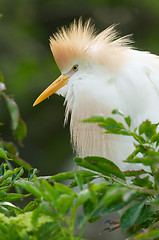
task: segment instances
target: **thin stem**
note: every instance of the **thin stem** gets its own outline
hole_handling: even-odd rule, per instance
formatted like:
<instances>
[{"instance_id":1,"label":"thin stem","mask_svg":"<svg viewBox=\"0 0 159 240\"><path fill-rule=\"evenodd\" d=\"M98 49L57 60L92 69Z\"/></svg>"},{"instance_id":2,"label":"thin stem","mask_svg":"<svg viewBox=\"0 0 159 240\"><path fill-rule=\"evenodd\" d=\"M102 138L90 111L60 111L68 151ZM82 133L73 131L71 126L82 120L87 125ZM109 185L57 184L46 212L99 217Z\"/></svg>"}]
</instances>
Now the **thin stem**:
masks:
<instances>
[{"instance_id":1,"label":"thin stem","mask_svg":"<svg viewBox=\"0 0 159 240\"><path fill-rule=\"evenodd\" d=\"M57 221L58 226L59 224L59 228L60 228L64 238L65 236L66 238L66 235L63 229L63 227L60 222L61 221Z\"/></svg>"},{"instance_id":2,"label":"thin stem","mask_svg":"<svg viewBox=\"0 0 159 240\"><path fill-rule=\"evenodd\" d=\"M72 219L70 226L71 235L71 239L73 239L74 235L75 223L76 217L76 213L78 208L77 203L72 209L71 219Z\"/></svg>"}]
</instances>

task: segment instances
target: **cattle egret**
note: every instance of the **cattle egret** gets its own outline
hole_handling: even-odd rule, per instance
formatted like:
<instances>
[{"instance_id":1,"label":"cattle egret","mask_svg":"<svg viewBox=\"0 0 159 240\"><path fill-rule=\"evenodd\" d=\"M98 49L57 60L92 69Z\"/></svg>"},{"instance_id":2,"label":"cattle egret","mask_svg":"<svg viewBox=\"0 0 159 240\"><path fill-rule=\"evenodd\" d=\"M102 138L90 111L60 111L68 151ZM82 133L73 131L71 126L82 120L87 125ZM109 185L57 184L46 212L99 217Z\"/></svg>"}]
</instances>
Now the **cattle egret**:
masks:
<instances>
[{"instance_id":1,"label":"cattle egret","mask_svg":"<svg viewBox=\"0 0 159 240\"><path fill-rule=\"evenodd\" d=\"M78 156L84 157L90 155L106 157L114 162L123 169L128 169L121 161L126 158L133 148L132 139L128 137L106 134L102 134L102 129L95 124L91 123L82 123L81 120L97 115L103 115L106 117L111 116L112 109L119 109L126 115L130 116L132 120L132 127L136 126L143 121L147 119L153 122L159 121L159 57L150 53L133 49L129 44L130 42L128 37L118 38L113 25L97 35L95 29L90 20L83 24L81 19L72 23L68 29L64 27L56 33L50 39L50 47L56 62L61 72L61 76L48 87L34 102L34 106L56 92L56 93L65 97L66 112L65 115L65 121L66 123L70 112L71 116L70 125L71 138L74 150Z\"/></svg>"}]
</instances>

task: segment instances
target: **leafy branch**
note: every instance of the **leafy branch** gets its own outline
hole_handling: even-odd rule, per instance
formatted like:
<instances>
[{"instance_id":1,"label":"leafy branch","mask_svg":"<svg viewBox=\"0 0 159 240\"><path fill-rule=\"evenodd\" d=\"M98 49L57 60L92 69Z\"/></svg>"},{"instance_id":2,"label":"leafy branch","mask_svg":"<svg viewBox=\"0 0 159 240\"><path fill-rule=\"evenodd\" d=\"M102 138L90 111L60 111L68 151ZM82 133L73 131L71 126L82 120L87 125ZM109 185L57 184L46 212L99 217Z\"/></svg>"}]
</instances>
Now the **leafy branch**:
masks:
<instances>
[{"instance_id":1,"label":"leafy branch","mask_svg":"<svg viewBox=\"0 0 159 240\"><path fill-rule=\"evenodd\" d=\"M11 123L10 128L12 133L13 139L13 141L15 141L19 144L21 144L27 133L27 128L25 123L21 117L20 114L17 104L14 99L7 95L6 92L6 88L2 74L0 72L0 96L3 97L4 100L8 109L10 115ZM12 166L10 162L7 161L13 161L16 165L21 166L27 171L31 169L31 165L27 162L20 158L19 155L18 147L12 142L7 142L1 138L0 141L0 158L3 158L10 167L11 170L12 168ZM3 123L0 124L3 126Z\"/></svg>"},{"instance_id":2,"label":"leafy branch","mask_svg":"<svg viewBox=\"0 0 159 240\"><path fill-rule=\"evenodd\" d=\"M159 233L158 227L159 217L159 213L158 209L159 203L159 172L158 168L159 158L158 145L159 147L159 134L157 131L158 123L154 124L147 120L139 125L137 129L132 129L132 124L129 116L124 116L119 110L115 110L111 113L119 115L122 118L120 123L113 118L105 118L98 115L83 121L97 124L105 130L104 134L116 134L133 137L135 150L128 157L125 162L132 164L143 164L143 169L128 171L121 171L118 166L108 159L100 157L91 156L83 158L75 158L76 165L82 167L80 170L74 169L72 171L60 173L53 176L37 176L37 169L32 169L30 165L19 157L18 149L14 142L6 142L1 138L0 145L0 156L2 163L0 166L0 233L1 239L12 239L13 235L15 240L22 239L39 239L75 240L84 239L84 232L88 222L95 222L104 215L120 210L123 212L120 219L120 227L127 235L129 239L159 239ZM4 99L10 114L11 122L11 129L14 141L21 143L26 134L26 127L24 121L21 119L18 107L14 100L6 94L6 87L0 74L0 94ZM27 203L23 209L14 203L18 200L29 199L32 195L32 200ZM144 170L144 166L150 166L150 171ZM112 229L110 227L106 227L107 231ZM19 166L14 168L13 163ZM83 212L79 211L82 205ZM28 176L26 177L26 171L28 172Z\"/></svg>"}]
</instances>

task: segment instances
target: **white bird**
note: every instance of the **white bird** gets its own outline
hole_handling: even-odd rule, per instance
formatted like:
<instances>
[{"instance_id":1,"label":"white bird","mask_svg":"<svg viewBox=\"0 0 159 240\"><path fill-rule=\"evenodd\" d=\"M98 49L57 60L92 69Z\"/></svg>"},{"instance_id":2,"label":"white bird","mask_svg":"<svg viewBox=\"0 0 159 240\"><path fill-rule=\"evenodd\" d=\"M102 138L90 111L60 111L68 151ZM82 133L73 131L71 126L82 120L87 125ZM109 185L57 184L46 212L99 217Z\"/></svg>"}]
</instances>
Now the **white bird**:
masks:
<instances>
[{"instance_id":1,"label":"white bird","mask_svg":"<svg viewBox=\"0 0 159 240\"><path fill-rule=\"evenodd\" d=\"M106 117L111 116L112 109L119 109L126 115L130 115L132 122L132 127L135 127L143 121L147 119L153 122L159 122L159 57L147 52L135 50L129 46L130 41L128 37L117 38L117 34L113 25L97 35L95 29L90 20L83 24L81 19L72 23L68 29L64 27L56 33L50 39L50 47L56 62L61 72L61 76L48 87L37 99L33 104L36 105L54 93L64 96L65 100L64 104L66 105L65 121L66 123L70 112L71 116L70 125L71 139L73 144L73 148L78 156L82 157L95 155L105 157L115 162L122 169L130 168L122 162L131 152L133 148L133 143L131 137L126 137L114 135L102 134L102 129L95 124L91 123L82 123L81 120L97 115L103 115Z\"/></svg>"}]
</instances>

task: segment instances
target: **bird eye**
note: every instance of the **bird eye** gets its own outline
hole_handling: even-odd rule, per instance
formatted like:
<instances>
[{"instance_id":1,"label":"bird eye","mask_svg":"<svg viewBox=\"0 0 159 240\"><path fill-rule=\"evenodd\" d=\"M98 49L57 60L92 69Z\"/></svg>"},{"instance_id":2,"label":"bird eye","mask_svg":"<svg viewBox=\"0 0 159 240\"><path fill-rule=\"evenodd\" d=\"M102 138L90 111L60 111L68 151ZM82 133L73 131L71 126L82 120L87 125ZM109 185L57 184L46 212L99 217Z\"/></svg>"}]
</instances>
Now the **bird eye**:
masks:
<instances>
[{"instance_id":1,"label":"bird eye","mask_svg":"<svg viewBox=\"0 0 159 240\"><path fill-rule=\"evenodd\" d=\"M78 69L78 65L74 65L72 68L73 71L77 71Z\"/></svg>"}]
</instances>

